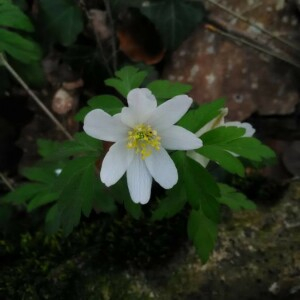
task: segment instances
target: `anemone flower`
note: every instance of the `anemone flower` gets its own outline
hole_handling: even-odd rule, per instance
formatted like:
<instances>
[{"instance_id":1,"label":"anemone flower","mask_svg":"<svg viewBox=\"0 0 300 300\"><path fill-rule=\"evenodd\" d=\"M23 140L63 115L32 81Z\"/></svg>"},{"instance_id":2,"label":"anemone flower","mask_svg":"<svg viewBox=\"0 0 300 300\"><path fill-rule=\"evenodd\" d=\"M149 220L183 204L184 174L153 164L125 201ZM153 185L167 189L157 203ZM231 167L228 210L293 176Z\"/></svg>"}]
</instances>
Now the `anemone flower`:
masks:
<instances>
[{"instance_id":1,"label":"anemone flower","mask_svg":"<svg viewBox=\"0 0 300 300\"><path fill-rule=\"evenodd\" d=\"M193 133L179 126L174 125L187 111L192 103L192 99L185 95L179 95L157 106L157 102L151 91L145 88L140 89L134 89L129 92L127 97L128 107L124 107L121 112L113 116L100 109L93 110L87 114L84 120L84 131L89 135L97 139L114 143L110 148L103 160L100 175L100 179L106 186L110 186L114 184L126 173L128 186L131 197L134 202L144 204L149 201L151 194L152 178L165 189L170 189L178 182L178 175L176 166L166 150L192 150L202 147L202 141Z\"/></svg>"},{"instance_id":2,"label":"anemone flower","mask_svg":"<svg viewBox=\"0 0 300 300\"><path fill-rule=\"evenodd\" d=\"M222 126L227 126L225 127L231 126L240 127L245 129L245 133L242 137L251 137L255 134L255 130L250 123L243 122L243 123L237 121L225 122L225 117L228 113L228 108L223 108L218 116L206 124L195 133L197 137L200 137L205 133L215 128ZM188 156L196 161L204 167L205 167L209 164L209 159L198 153L194 151L188 151L187 154ZM229 152L235 156L239 156L235 153Z\"/></svg>"}]
</instances>

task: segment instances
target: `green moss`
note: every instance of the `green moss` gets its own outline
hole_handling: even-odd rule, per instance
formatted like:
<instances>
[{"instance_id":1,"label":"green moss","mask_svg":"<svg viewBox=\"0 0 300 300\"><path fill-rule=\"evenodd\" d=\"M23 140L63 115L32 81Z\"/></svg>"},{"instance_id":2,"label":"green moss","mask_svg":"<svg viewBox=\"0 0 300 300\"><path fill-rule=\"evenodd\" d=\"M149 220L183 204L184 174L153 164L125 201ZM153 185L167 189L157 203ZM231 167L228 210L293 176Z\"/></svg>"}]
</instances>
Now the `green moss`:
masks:
<instances>
[{"instance_id":1,"label":"green moss","mask_svg":"<svg viewBox=\"0 0 300 300\"><path fill-rule=\"evenodd\" d=\"M100 214L83 221L80 226L67 238L60 233L49 236L45 235L42 230L24 230L15 235L3 236L1 242L0 299L26 299L115 300L155 299L164 300L201 299L239 299L246 295L248 299L273 299L268 290L271 283L286 278L295 271L295 266L299 265L300 257L295 246L299 244L300 238L298 228L288 227L284 224L298 224L300 212L298 187L288 192L284 198L271 207L260 207L257 211L228 214L220 227L218 245L208 264L203 267L192 248L186 246L186 218L184 214L162 222L152 223L144 219L137 221L121 213L112 217Z\"/></svg>"},{"instance_id":2,"label":"green moss","mask_svg":"<svg viewBox=\"0 0 300 300\"><path fill-rule=\"evenodd\" d=\"M17 236L0 240L2 267L0 271L0 298L11 299L93 299L94 292L105 299L148 299L149 290L140 290L133 284L135 281L120 274L127 268L135 268L139 269L151 267L159 264L172 256L174 249L178 248L185 238L185 231L186 221L183 215L177 217L170 220L154 223L147 220L135 221L127 215L120 214L113 217L100 214L82 222L80 226L67 238L60 233L53 235L46 235L42 229L32 232L28 231L22 232Z\"/></svg>"}]
</instances>

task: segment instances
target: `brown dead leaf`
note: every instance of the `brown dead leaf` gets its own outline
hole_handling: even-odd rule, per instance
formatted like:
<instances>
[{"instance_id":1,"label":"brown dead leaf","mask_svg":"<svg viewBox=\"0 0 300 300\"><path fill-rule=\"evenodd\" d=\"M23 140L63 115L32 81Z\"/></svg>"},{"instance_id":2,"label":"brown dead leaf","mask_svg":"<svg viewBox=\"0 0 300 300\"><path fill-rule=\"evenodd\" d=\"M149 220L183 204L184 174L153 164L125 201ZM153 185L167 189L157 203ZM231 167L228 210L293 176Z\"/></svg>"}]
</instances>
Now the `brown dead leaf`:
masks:
<instances>
[{"instance_id":1,"label":"brown dead leaf","mask_svg":"<svg viewBox=\"0 0 300 300\"><path fill-rule=\"evenodd\" d=\"M134 62L143 62L149 65L155 64L161 61L164 56L165 51L163 47L162 41L158 32L152 22L148 18L143 15L136 9L130 8L120 14L117 29L117 35L119 40L119 44L120 50Z\"/></svg>"},{"instance_id":2,"label":"brown dead leaf","mask_svg":"<svg viewBox=\"0 0 300 300\"><path fill-rule=\"evenodd\" d=\"M74 81L68 82L63 82L62 87L66 90L70 91L83 87L84 83L83 79L82 78L78 78L80 79Z\"/></svg>"}]
</instances>

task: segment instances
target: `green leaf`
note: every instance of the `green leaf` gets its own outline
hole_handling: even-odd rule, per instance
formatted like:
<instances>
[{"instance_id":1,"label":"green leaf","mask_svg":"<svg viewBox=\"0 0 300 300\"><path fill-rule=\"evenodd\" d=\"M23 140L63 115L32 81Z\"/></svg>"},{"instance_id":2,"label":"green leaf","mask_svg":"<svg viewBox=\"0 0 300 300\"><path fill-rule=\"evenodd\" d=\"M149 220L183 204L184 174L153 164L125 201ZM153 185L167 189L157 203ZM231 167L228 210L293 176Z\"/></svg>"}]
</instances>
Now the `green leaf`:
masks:
<instances>
[{"instance_id":1,"label":"green leaf","mask_svg":"<svg viewBox=\"0 0 300 300\"><path fill-rule=\"evenodd\" d=\"M22 12L18 6L14 5L9 1L1 1L0 4L0 26L23 30L24 31L30 32L34 31L33 25L32 24L29 18Z\"/></svg>"},{"instance_id":2,"label":"green leaf","mask_svg":"<svg viewBox=\"0 0 300 300\"><path fill-rule=\"evenodd\" d=\"M119 186L121 194L120 193L119 196L122 195L124 206L127 212L135 219L140 219L143 213L142 210L141 205L133 202L129 194L127 186L123 183L125 182L123 180Z\"/></svg>"},{"instance_id":3,"label":"green leaf","mask_svg":"<svg viewBox=\"0 0 300 300\"><path fill-rule=\"evenodd\" d=\"M116 97L111 95L99 95L101 96L96 96L90 99L88 102L89 107L85 107L80 110L75 116L75 120L79 121L83 121L87 113L94 109L101 109L108 113L108 114L113 115L119 113L124 106L122 102Z\"/></svg>"},{"instance_id":4,"label":"green leaf","mask_svg":"<svg viewBox=\"0 0 300 300\"><path fill-rule=\"evenodd\" d=\"M8 31L0 28L0 52L2 51L6 52L13 57L18 60L22 62L27 64L33 61L36 61L42 58L42 53L40 47L34 42L30 40L25 38L14 32Z\"/></svg>"},{"instance_id":5,"label":"green leaf","mask_svg":"<svg viewBox=\"0 0 300 300\"><path fill-rule=\"evenodd\" d=\"M195 132L199 131L202 127L215 118L220 114L220 110L224 107L225 101L224 99L220 99L212 102L211 103L203 104L195 109L190 110L187 114L186 113L180 121L179 121L178 125L183 127L193 132Z\"/></svg>"},{"instance_id":6,"label":"green leaf","mask_svg":"<svg viewBox=\"0 0 300 300\"><path fill-rule=\"evenodd\" d=\"M5 195L2 199L4 202L8 203L19 204L23 204L39 193L45 190L45 186L39 183L27 183L18 187L13 191Z\"/></svg>"},{"instance_id":7,"label":"green leaf","mask_svg":"<svg viewBox=\"0 0 300 300\"><path fill-rule=\"evenodd\" d=\"M40 193L33 197L27 206L27 208L28 212L34 211L33 210L50 203L58 199L59 195L58 193L52 193L46 192L48 193Z\"/></svg>"},{"instance_id":8,"label":"green leaf","mask_svg":"<svg viewBox=\"0 0 300 300\"><path fill-rule=\"evenodd\" d=\"M142 214L142 212L141 205L139 204L134 203L130 197L124 197L124 206L126 210L133 218L139 220Z\"/></svg>"},{"instance_id":9,"label":"green leaf","mask_svg":"<svg viewBox=\"0 0 300 300\"><path fill-rule=\"evenodd\" d=\"M53 192L57 177L55 173L56 165L49 166L38 166L34 167L26 168L21 171L21 174L30 180L38 182L39 183L28 183L23 185L19 187L15 190L7 195L4 200L16 204L23 204L27 205L27 210L31 211L41 206L45 205L58 199L59 193Z\"/></svg>"},{"instance_id":10,"label":"green leaf","mask_svg":"<svg viewBox=\"0 0 300 300\"><path fill-rule=\"evenodd\" d=\"M44 157L45 161L56 161L63 160L69 157L83 154L87 155L91 157L98 157L102 150L102 142L89 136L84 132L79 132L74 135L74 141L67 141L60 143L55 142L46 140L38 140L39 153Z\"/></svg>"},{"instance_id":11,"label":"green leaf","mask_svg":"<svg viewBox=\"0 0 300 300\"><path fill-rule=\"evenodd\" d=\"M275 157L276 157L276 155L273 150L272 150L268 147L264 145L258 140L256 138L248 137L243 137L238 139L230 141L225 144L220 145L220 146L229 151L230 151L250 160L259 161L263 159L271 159Z\"/></svg>"},{"instance_id":12,"label":"green leaf","mask_svg":"<svg viewBox=\"0 0 300 300\"><path fill-rule=\"evenodd\" d=\"M95 169L95 158L90 156L86 157L79 157L68 162L63 169L62 173L58 177L52 192L59 193L59 198L55 208L52 208L53 210L52 214L56 215L56 219L52 220L49 216L47 219L46 227L52 231L58 230L59 227L62 227L63 232L66 236L70 234L75 226L79 224L82 212L87 217L88 217L93 207L99 210L109 212L113 211L115 208L114 202L111 196L107 196L103 185L100 181Z\"/></svg>"},{"instance_id":13,"label":"green leaf","mask_svg":"<svg viewBox=\"0 0 300 300\"><path fill-rule=\"evenodd\" d=\"M81 177L85 170L91 170L90 168L95 166L96 162L94 157L79 157L77 158L69 161L64 168L59 176L57 181L55 187L56 190L62 192L60 193L64 193L64 190L68 188L67 187L68 184L76 181L77 177ZM78 183L77 186L78 188Z\"/></svg>"},{"instance_id":14,"label":"green leaf","mask_svg":"<svg viewBox=\"0 0 300 300\"><path fill-rule=\"evenodd\" d=\"M46 158L50 156L57 151L61 147L61 143L56 141L43 139L38 139L37 142L38 150L38 154L42 156L44 158Z\"/></svg>"},{"instance_id":15,"label":"green leaf","mask_svg":"<svg viewBox=\"0 0 300 300\"><path fill-rule=\"evenodd\" d=\"M124 105L120 100L120 99L114 96L110 95L99 95L101 96L96 96L92 98L88 101L89 106L94 109L98 108L102 109L111 115L113 115L120 112Z\"/></svg>"},{"instance_id":16,"label":"green leaf","mask_svg":"<svg viewBox=\"0 0 300 300\"><path fill-rule=\"evenodd\" d=\"M20 173L29 180L47 184L54 181L53 180L56 178L56 175L52 167L50 169L45 167L29 167L31 168L26 168L22 169Z\"/></svg>"},{"instance_id":17,"label":"green leaf","mask_svg":"<svg viewBox=\"0 0 300 300\"><path fill-rule=\"evenodd\" d=\"M74 1L68 0L39 0L42 12L45 14L43 19L46 24L44 26L46 30L55 37L58 42L65 46L69 46L75 42L79 33L81 33L83 29L83 20L82 16L81 11Z\"/></svg>"},{"instance_id":18,"label":"green leaf","mask_svg":"<svg viewBox=\"0 0 300 300\"><path fill-rule=\"evenodd\" d=\"M214 179L208 171L199 164L193 160L187 157L185 153L181 152L176 152L172 156L178 168L179 172L179 182L183 183L185 187L188 201L193 208L194 209L201 209L206 216L215 222L219 222L220 218L220 213L219 204L217 199L220 195L219 187Z\"/></svg>"},{"instance_id":19,"label":"green leaf","mask_svg":"<svg viewBox=\"0 0 300 300\"><path fill-rule=\"evenodd\" d=\"M190 85L177 82L173 82L166 80L155 80L148 85L147 88L151 90L157 100L163 100L170 99L178 95L180 95L188 93L192 88L192 86Z\"/></svg>"},{"instance_id":20,"label":"green leaf","mask_svg":"<svg viewBox=\"0 0 300 300\"><path fill-rule=\"evenodd\" d=\"M119 182L112 187L111 186L110 191L114 197L119 203L123 203L126 210L134 219L140 219L143 214L142 209L140 204L137 204L133 202L130 196L126 182L126 178L122 178Z\"/></svg>"},{"instance_id":21,"label":"green leaf","mask_svg":"<svg viewBox=\"0 0 300 300\"><path fill-rule=\"evenodd\" d=\"M99 185L98 185L101 190L93 203L93 206L96 211L107 213L111 213L116 211L117 207L113 198L103 187L100 183ZM83 208L83 214L84 212L84 206Z\"/></svg>"},{"instance_id":22,"label":"green leaf","mask_svg":"<svg viewBox=\"0 0 300 300\"><path fill-rule=\"evenodd\" d=\"M81 108L78 113L74 116L74 118L76 121L83 122L85 117L92 109L91 107L86 107L88 106Z\"/></svg>"},{"instance_id":23,"label":"green leaf","mask_svg":"<svg viewBox=\"0 0 300 300\"><path fill-rule=\"evenodd\" d=\"M225 184L219 183L219 187L221 192L221 197L219 198L219 202L227 206L234 211L239 211L244 209L247 210L253 210L257 209L255 203L250 200L243 194L239 192L235 189Z\"/></svg>"},{"instance_id":24,"label":"green leaf","mask_svg":"<svg viewBox=\"0 0 300 300\"><path fill-rule=\"evenodd\" d=\"M158 207L154 210L152 214L151 219L153 221L161 220L165 218L170 218L174 216L182 210L186 203L186 194L184 189L182 185L178 183L177 183L174 188L170 189L172 190L167 191L167 195L166 198L162 199L159 203Z\"/></svg>"},{"instance_id":25,"label":"green leaf","mask_svg":"<svg viewBox=\"0 0 300 300\"><path fill-rule=\"evenodd\" d=\"M208 171L195 161L191 159L187 158L186 161L186 169L184 173L184 178L186 186L187 192L188 200L192 206L196 209L202 206L206 200L206 198L209 202L211 197L214 198L219 196L219 189L215 181L212 176L208 172Z\"/></svg>"},{"instance_id":26,"label":"green leaf","mask_svg":"<svg viewBox=\"0 0 300 300\"><path fill-rule=\"evenodd\" d=\"M41 88L46 82L45 75L40 61L31 62L30 64L25 64L19 61L15 60L9 60L9 62L14 69L26 83L28 83L31 87L36 88Z\"/></svg>"},{"instance_id":27,"label":"green leaf","mask_svg":"<svg viewBox=\"0 0 300 300\"><path fill-rule=\"evenodd\" d=\"M101 141L96 139L89 136L84 132L79 132L74 135L74 141L69 141L64 143L63 147L63 151L67 152L69 155L73 155L77 154L84 153L89 156L99 156L99 154L102 150L102 143Z\"/></svg>"},{"instance_id":28,"label":"green leaf","mask_svg":"<svg viewBox=\"0 0 300 300\"><path fill-rule=\"evenodd\" d=\"M59 209L58 204L54 204L48 211L46 216L45 223L45 228L47 233L52 234L58 231L61 223L61 219L62 211Z\"/></svg>"},{"instance_id":29,"label":"green leaf","mask_svg":"<svg viewBox=\"0 0 300 300\"><path fill-rule=\"evenodd\" d=\"M63 231L66 236L70 234L75 226L79 224L81 213L83 211L87 217L91 210L92 204L98 195L98 185L101 185L100 180L96 180L95 167L95 159L90 157L80 157L71 161L65 166L56 183L55 187L55 191L60 192L59 199L57 203L59 211L61 211L61 220L60 220Z\"/></svg>"},{"instance_id":30,"label":"green leaf","mask_svg":"<svg viewBox=\"0 0 300 300\"><path fill-rule=\"evenodd\" d=\"M142 13L144 14L153 22L160 33L168 49L173 50L177 48L183 40L187 38L190 33L194 30L199 23L203 21L205 11L202 5L194 5L182 0L163 0L159 1L149 1L148 5L143 5L141 8Z\"/></svg>"},{"instance_id":31,"label":"green leaf","mask_svg":"<svg viewBox=\"0 0 300 300\"><path fill-rule=\"evenodd\" d=\"M54 188L56 184L57 178L55 171L57 165L53 164L49 166L38 166L27 168L21 169L21 174L30 180L37 182L38 183L28 183L23 185L19 187L11 193L7 194L4 200L15 204L26 204L29 212L39 207L54 201L58 199L59 193L54 191Z\"/></svg>"},{"instance_id":32,"label":"green leaf","mask_svg":"<svg viewBox=\"0 0 300 300\"><path fill-rule=\"evenodd\" d=\"M224 144L242 137L245 133L245 129L240 127L236 127L230 126L226 127L225 126L221 127L218 127L209 131L205 133L201 136L201 140L202 140L204 145Z\"/></svg>"},{"instance_id":33,"label":"green leaf","mask_svg":"<svg viewBox=\"0 0 300 300\"><path fill-rule=\"evenodd\" d=\"M220 165L223 168L229 172L240 176L243 177L244 175L245 170L243 165L240 161L239 159L238 159L228 152L217 146L211 145L213 146L207 145L209 146L204 146L196 150L196 152L214 161Z\"/></svg>"},{"instance_id":34,"label":"green leaf","mask_svg":"<svg viewBox=\"0 0 300 300\"><path fill-rule=\"evenodd\" d=\"M128 66L124 67L115 73L116 78L110 78L106 80L105 79L105 84L114 88L123 96L126 98L128 93L133 89L136 88L140 87L147 75L147 72L143 71L140 71L136 68L132 66Z\"/></svg>"},{"instance_id":35,"label":"green leaf","mask_svg":"<svg viewBox=\"0 0 300 300\"><path fill-rule=\"evenodd\" d=\"M20 30L30 32L34 31L33 25L28 17L21 11L19 7L13 4L8 0L6 1L0 1L0 52L5 52L17 60L27 64L31 63L40 59L42 55L40 47L34 42L27 38L23 37L14 30ZM14 29L12 31L6 29L8 28ZM29 67L32 69L34 67Z\"/></svg>"},{"instance_id":36,"label":"green leaf","mask_svg":"<svg viewBox=\"0 0 300 300\"><path fill-rule=\"evenodd\" d=\"M197 211L193 210L189 216L188 225L188 233L189 237L193 242L195 246L197 254L198 254L202 262L205 263L207 262L215 246L217 238L217 224L212 221L205 216L201 211Z\"/></svg>"}]
</instances>

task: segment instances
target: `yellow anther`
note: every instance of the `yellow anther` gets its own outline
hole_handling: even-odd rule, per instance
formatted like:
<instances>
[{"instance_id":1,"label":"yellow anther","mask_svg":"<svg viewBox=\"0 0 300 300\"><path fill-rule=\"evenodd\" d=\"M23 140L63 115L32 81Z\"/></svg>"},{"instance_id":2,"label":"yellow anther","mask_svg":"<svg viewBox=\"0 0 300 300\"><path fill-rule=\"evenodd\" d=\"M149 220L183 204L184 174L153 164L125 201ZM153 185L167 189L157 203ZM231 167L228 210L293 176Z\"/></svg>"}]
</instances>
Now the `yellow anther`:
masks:
<instances>
[{"instance_id":1,"label":"yellow anther","mask_svg":"<svg viewBox=\"0 0 300 300\"><path fill-rule=\"evenodd\" d=\"M134 149L136 153L140 155L142 159L145 159L151 155L153 149L158 151L160 148L161 143L160 142L161 138L157 135L157 131L152 129L150 125L140 124L133 128L135 129L129 131L128 134L128 139L127 148L132 149Z\"/></svg>"}]
</instances>

